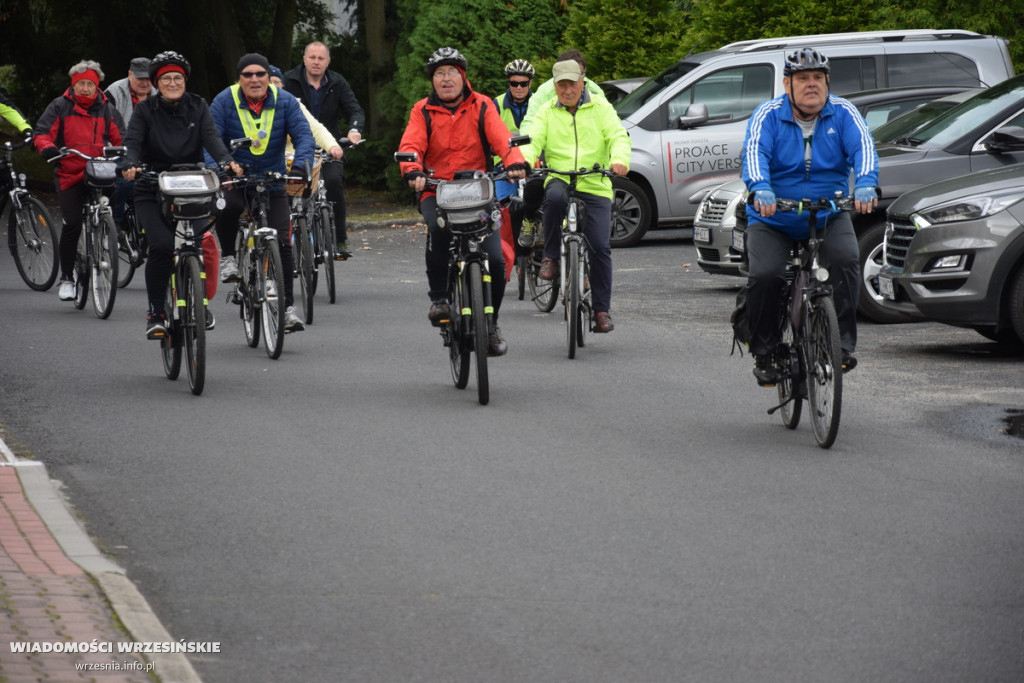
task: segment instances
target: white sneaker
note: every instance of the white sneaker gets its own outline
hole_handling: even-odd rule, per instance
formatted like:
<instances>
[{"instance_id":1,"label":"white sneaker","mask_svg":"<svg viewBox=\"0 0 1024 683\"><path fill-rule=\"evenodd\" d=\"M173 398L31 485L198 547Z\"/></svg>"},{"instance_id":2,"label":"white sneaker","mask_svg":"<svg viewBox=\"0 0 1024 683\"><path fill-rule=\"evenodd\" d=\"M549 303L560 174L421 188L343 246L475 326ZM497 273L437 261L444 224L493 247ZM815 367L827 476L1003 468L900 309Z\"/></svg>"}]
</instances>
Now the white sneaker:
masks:
<instances>
[{"instance_id":1,"label":"white sneaker","mask_svg":"<svg viewBox=\"0 0 1024 683\"><path fill-rule=\"evenodd\" d=\"M70 280L61 280L58 291L59 300L64 301L73 301L76 296L76 286L74 282Z\"/></svg>"},{"instance_id":2,"label":"white sneaker","mask_svg":"<svg viewBox=\"0 0 1024 683\"><path fill-rule=\"evenodd\" d=\"M239 274L236 257L232 255L222 257L220 263L220 269L221 281L224 283L239 282Z\"/></svg>"},{"instance_id":3,"label":"white sneaker","mask_svg":"<svg viewBox=\"0 0 1024 683\"><path fill-rule=\"evenodd\" d=\"M285 322L284 326L286 332L296 332L304 330L304 325L300 318L297 316L294 305L286 308L285 315Z\"/></svg>"}]
</instances>

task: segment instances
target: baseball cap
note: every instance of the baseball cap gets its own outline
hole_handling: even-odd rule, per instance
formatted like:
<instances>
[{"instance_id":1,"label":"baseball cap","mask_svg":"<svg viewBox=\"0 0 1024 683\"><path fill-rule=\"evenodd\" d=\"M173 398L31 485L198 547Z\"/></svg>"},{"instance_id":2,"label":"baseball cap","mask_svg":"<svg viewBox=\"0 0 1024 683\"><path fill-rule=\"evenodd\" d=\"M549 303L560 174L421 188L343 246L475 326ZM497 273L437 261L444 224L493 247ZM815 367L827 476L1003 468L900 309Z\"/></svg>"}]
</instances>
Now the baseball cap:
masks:
<instances>
[{"instance_id":1,"label":"baseball cap","mask_svg":"<svg viewBox=\"0 0 1024 683\"><path fill-rule=\"evenodd\" d=\"M142 57L138 57L131 60L129 70L132 74L138 78L149 78L149 68L151 61L149 58Z\"/></svg>"},{"instance_id":2,"label":"baseball cap","mask_svg":"<svg viewBox=\"0 0 1024 683\"><path fill-rule=\"evenodd\" d=\"M553 65L552 70L553 80L556 82L565 80L578 81L582 76L580 64L574 60L566 60L557 62Z\"/></svg>"}]
</instances>

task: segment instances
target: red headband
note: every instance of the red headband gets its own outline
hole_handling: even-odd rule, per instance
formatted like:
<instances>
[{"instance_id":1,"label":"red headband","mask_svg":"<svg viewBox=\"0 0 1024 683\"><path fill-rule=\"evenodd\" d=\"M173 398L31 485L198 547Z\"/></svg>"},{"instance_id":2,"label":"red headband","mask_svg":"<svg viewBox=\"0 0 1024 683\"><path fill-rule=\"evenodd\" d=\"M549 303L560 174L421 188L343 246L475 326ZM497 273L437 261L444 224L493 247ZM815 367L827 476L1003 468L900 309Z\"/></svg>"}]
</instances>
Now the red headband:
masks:
<instances>
[{"instance_id":1,"label":"red headband","mask_svg":"<svg viewBox=\"0 0 1024 683\"><path fill-rule=\"evenodd\" d=\"M159 68L156 74L156 79L159 79L163 75L170 72L176 72L181 73L184 77L185 73L183 68L179 65L173 64L168 64L164 66Z\"/></svg>"},{"instance_id":2,"label":"red headband","mask_svg":"<svg viewBox=\"0 0 1024 683\"><path fill-rule=\"evenodd\" d=\"M98 87L100 80L101 80L97 72L91 69L86 69L84 72L76 73L71 76L71 86L75 85L79 80L91 80Z\"/></svg>"}]
</instances>

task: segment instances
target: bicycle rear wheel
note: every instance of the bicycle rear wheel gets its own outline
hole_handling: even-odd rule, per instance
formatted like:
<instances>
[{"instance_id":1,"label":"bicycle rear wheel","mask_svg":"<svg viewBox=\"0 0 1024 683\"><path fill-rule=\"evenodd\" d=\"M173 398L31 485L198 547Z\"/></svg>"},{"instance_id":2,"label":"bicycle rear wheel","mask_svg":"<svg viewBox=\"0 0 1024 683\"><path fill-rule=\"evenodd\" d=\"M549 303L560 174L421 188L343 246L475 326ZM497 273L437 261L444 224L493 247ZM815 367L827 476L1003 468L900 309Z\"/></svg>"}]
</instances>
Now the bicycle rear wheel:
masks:
<instances>
[{"instance_id":1,"label":"bicycle rear wheel","mask_svg":"<svg viewBox=\"0 0 1024 683\"><path fill-rule=\"evenodd\" d=\"M336 233L333 218L333 214L329 208L321 207L319 211L321 235L321 243L323 251L325 280L328 292L329 302L333 304L336 300L336 282L335 259L337 246L336 241Z\"/></svg>"},{"instance_id":2,"label":"bicycle rear wheel","mask_svg":"<svg viewBox=\"0 0 1024 683\"><path fill-rule=\"evenodd\" d=\"M835 441L839 428L842 399L842 381L840 335L834 303L830 296L819 296L809 308L806 326L807 332L805 343L807 362L807 379L808 397L813 431L819 446L829 448Z\"/></svg>"},{"instance_id":3,"label":"bicycle rear wheel","mask_svg":"<svg viewBox=\"0 0 1024 683\"><path fill-rule=\"evenodd\" d=\"M516 255L515 264L515 271L517 275L517 297L520 301L524 300L528 275L530 257L524 254Z\"/></svg>"},{"instance_id":4,"label":"bicycle rear wheel","mask_svg":"<svg viewBox=\"0 0 1024 683\"><path fill-rule=\"evenodd\" d=\"M91 288L93 305L96 316L101 319L106 319L112 311L116 295L119 260L118 231L111 214L101 214L99 223L93 225L93 258L91 262Z\"/></svg>"},{"instance_id":5,"label":"bicycle rear wheel","mask_svg":"<svg viewBox=\"0 0 1024 683\"><path fill-rule=\"evenodd\" d=\"M473 349L476 359L476 375L478 391L478 400L481 405L486 405L489 400L489 382L487 361L488 355L488 324L485 308L484 285L481 266L479 262L470 262L467 277L470 290L471 313L469 322L473 337Z\"/></svg>"},{"instance_id":6,"label":"bicycle rear wheel","mask_svg":"<svg viewBox=\"0 0 1024 683\"><path fill-rule=\"evenodd\" d=\"M313 299L315 290L314 279L316 265L313 258L312 246L306 216L297 216L294 222L295 234L294 232L295 246L293 250L300 288L300 295L298 303L301 309L303 321L308 324L313 323Z\"/></svg>"},{"instance_id":7,"label":"bicycle rear wheel","mask_svg":"<svg viewBox=\"0 0 1024 683\"><path fill-rule=\"evenodd\" d=\"M168 316L167 323L167 334L160 340L161 352L165 374L169 380L176 380L180 374L182 350L182 336L179 316L176 315L176 299L173 282L169 280L166 292L165 303L165 311Z\"/></svg>"},{"instance_id":8,"label":"bicycle rear wheel","mask_svg":"<svg viewBox=\"0 0 1024 683\"><path fill-rule=\"evenodd\" d=\"M31 195L21 195L21 207L16 209L12 203L9 214L8 229L9 247L19 273L25 283L32 289L38 291L48 290L56 280L59 263L57 252L59 241L56 225L43 204Z\"/></svg>"},{"instance_id":9,"label":"bicycle rear wheel","mask_svg":"<svg viewBox=\"0 0 1024 683\"><path fill-rule=\"evenodd\" d=\"M563 266L566 270L566 289L564 300L566 320L566 336L568 356L571 360L575 358L577 347L581 332L580 328L582 321L580 302L581 278L579 270L579 242L571 239L566 246Z\"/></svg>"},{"instance_id":10,"label":"bicycle rear wheel","mask_svg":"<svg viewBox=\"0 0 1024 683\"><path fill-rule=\"evenodd\" d=\"M181 274L186 281L179 283L179 292L184 299L179 309L187 363L187 371L190 388L193 394L198 395L202 393L205 382L205 337L206 327L205 284L202 278L202 272L198 259L194 256L187 256Z\"/></svg>"},{"instance_id":11,"label":"bicycle rear wheel","mask_svg":"<svg viewBox=\"0 0 1024 683\"><path fill-rule=\"evenodd\" d=\"M264 239L259 252L257 279L259 284L258 293L261 304L261 320L264 344L268 358L278 359L283 349L284 334L285 304L284 273L282 269L279 249L276 240Z\"/></svg>"}]
</instances>

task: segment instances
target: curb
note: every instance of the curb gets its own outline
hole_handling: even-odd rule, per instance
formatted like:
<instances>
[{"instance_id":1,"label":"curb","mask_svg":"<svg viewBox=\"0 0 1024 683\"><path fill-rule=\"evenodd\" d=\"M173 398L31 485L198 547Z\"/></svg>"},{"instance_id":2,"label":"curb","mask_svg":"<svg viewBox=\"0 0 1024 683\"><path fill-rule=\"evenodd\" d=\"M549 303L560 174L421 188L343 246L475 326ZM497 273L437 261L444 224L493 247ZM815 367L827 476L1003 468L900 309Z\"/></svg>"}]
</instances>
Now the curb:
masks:
<instances>
[{"instance_id":1,"label":"curb","mask_svg":"<svg viewBox=\"0 0 1024 683\"><path fill-rule=\"evenodd\" d=\"M369 221L352 220L350 219L346 220L346 229L350 232L354 230L379 229L386 229L396 227L408 227L420 224L424 225L422 217L410 218L392 219Z\"/></svg>"},{"instance_id":2,"label":"curb","mask_svg":"<svg viewBox=\"0 0 1024 683\"><path fill-rule=\"evenodd\" d=\"M158 619L145 599L127 577L123 568L104 556L69 510L58 489L58 483L50 479L43 462L17 458L0 437L0 466L14 467L26 498L67 557L76 564L95 581L117 618L134 642L175 642ZM203 683L183 653L148 653L140 655L146 662L154 664L154 672L159 680L177 683Z\"/></svg>"}]
</instances>

